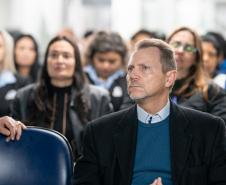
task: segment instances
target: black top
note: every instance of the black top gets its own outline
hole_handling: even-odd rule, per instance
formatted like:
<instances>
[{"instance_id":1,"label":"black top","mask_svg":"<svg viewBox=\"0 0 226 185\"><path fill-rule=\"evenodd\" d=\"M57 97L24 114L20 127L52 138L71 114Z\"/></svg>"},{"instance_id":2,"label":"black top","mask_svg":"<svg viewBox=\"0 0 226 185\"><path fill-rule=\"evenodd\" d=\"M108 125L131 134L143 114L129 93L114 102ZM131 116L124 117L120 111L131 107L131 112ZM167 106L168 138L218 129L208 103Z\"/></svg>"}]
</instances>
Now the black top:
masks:
<instances>
[{"instance_id":1,"label":"black top","mask_svg":"<svg viewBox=\"0 0 226 185\"><path fill-rule=\"evenodd\" d=\"M52 112L56 113L54 115L53 121L54 121L53 125L53 129L61 133L67 137L70 142L73 138L72 128L69 117L69 108L71 92L72 86L65 87L61 88L59 87L51 86L50 89L50 93L56 98L55 101L55 110ZM65 131L63 127L64 123L64 118L65 120ZM65 119L64 117L65 115Z\"/></svg>"}]
</instances>

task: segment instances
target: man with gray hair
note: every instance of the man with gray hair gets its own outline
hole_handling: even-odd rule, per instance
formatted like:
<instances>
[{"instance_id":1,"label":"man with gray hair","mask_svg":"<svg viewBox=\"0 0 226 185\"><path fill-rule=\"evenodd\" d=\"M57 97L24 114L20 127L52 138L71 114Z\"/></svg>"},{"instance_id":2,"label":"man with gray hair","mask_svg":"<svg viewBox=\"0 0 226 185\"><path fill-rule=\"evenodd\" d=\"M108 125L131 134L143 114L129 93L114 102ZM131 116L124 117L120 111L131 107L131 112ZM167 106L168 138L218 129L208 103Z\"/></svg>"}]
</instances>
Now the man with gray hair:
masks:
<instances>
[{"instance_id":1,"label":"man with gray hair","mask_svg":"<svg viewBox=\"0 0 226 185\"><path fill-rule=\"evenodd\" d=\"M226 134L224 123L222 119L209 114L181 107L175 104L170 100L169 95L176 79L176 65L173 51L167 43L161 40L155 39L150 39L139 42L136 47L130 58L127 69L127 74L128 92L130 96L137 104L125 110L110 114L91 122L87 127L84 136L83 154L76 164L75 169L75 185L163 185L189 185L226 184Z\"/></svg>"}]
</instances>

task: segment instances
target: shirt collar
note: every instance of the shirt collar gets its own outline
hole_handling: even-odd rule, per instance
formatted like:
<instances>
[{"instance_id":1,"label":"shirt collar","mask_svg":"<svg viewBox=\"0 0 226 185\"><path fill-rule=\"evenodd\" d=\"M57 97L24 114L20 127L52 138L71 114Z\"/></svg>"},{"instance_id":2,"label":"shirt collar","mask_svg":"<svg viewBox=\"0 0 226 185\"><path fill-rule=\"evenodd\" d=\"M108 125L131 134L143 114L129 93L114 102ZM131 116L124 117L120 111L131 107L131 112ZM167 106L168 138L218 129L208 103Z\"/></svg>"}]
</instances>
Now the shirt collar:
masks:
<instances>
[{"instance_id":1,"label":"shirt collar","mask_svg":"<svg viewBox=\"0 0 226 185\"><path fill-rule=\"evenodd\" d=\"M7 84L11 84L16 82L16 78L14 74L10 71L6 70L5 70L1 72L0 73L0 88L7 85Z\"/></svg>"},{"instance_id":2,"label":"shirt collar","mask_svg":"<svg viewBox=\"0 0 226 185\"><path fill-rule=\"evenodd\" d=\"M158 112L154 115L152 115L148 113L138 105L137 106L137 112L138 120L144 123L150 123L148 122L150 118L151 116L152 118L151 124L152 123L156 123L161 121L165 119L169 116L170 110L170 101L168 100L167 104Z\"/></svg>"}]
</instances>

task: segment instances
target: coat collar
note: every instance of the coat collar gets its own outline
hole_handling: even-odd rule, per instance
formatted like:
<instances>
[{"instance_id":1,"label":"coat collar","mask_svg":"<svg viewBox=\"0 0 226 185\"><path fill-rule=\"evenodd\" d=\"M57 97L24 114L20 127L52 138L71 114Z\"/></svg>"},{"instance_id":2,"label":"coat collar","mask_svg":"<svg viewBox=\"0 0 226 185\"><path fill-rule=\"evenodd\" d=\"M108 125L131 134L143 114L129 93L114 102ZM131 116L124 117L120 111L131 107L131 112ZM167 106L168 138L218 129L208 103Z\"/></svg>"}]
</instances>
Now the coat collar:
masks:
<instances>
[{"instance_id":1,"label":"coat collar","mask_svg":"<svg viewBox=\"0 0 226 185\"><path fill-rule=\"evenodd\" d=\"M136 147L137 127L137 121L138 123L137 117L137 113L136 106L131 107L133 108L128 109L122 118L117 124L117 126L114 133L114 142L116 150L116 154L118 158L120 169L122 176L122 180L124 185L130 185L133 171L133 165Z\"/></svg>"},{"instance_id":2,"label":"coat collar","mask_svg":"<svg viewBox=\"0 0 226 185\"><path fill-rule=\"evenodd\" d=\"M124 184L127 185L131 184L135 154L136 147L137 129L137 125L138 123L136 105L125 111L125 113L117 124L116 128L114 132L114 142L121 172ZM178 106L171 102L170 103L170 141L172 174L173 180L176 185L180 181L180 177L185 167L189 149L191 144L192 136L189 132L189 121L186 117L185 113L182 108Z\"/></svg>"},{"instance_id":3,"label":"coat collar","mask_svg":"<svg viewBox=\"0 0 226 185\"><path fill-rule=\"evenodd\" d=\"M183 172L186 165L186 162L188 157L189 149L191 145L192 137L192 135L190 131L189 124L190 121L186 115L186 113L185 109L171 102L170 109L170 135L171 163L171 167L173 180L175 185L179 183L181 175Z\"/></svg>"}]
</instances>

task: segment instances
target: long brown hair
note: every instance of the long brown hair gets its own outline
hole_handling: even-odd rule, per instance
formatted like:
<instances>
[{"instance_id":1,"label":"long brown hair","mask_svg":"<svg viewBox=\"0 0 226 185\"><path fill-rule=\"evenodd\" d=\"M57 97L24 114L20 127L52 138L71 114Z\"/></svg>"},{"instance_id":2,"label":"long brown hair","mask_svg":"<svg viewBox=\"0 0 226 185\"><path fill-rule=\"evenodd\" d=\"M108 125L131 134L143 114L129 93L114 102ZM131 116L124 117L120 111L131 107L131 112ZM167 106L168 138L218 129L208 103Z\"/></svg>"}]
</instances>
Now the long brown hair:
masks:
<instances>
[{"instance_id":1,"label":"long brown hair","mask_svg":"<svg viewBox=\"0 0 226 185\"><path fill-rule=\"evenodd\" d=\"M196 55L195 60L195 64L190 67L189 73L185 81L174 93L176 96L180 96L186 98L190 97L191 96L196 92L198 91L202 93L205 101L209 100L208 99L208 85L206 77L203 70L202 54L201 39L199 35L192 29L188 27L180 27L172 32L169 36L167 40L168 44L170 42L173 36L179 32L183 31L187 31L191 33L193 36L194 41L194 45L197 49L196 53L194 54Z\"/></svg>"}]
</instances>

